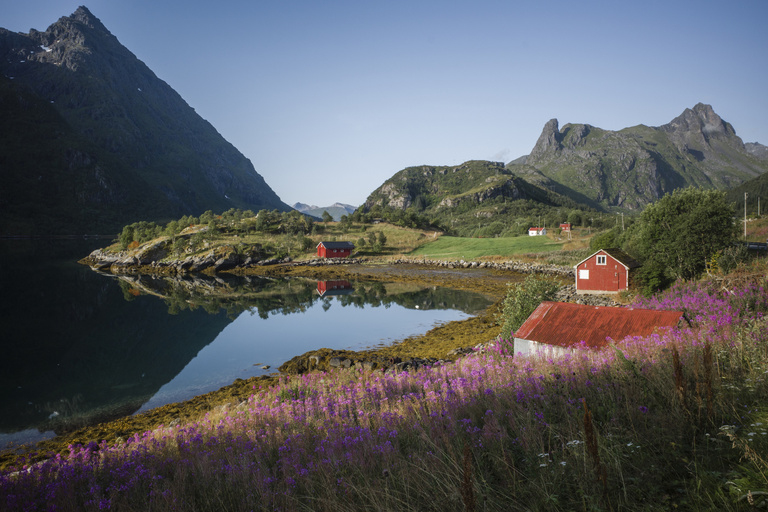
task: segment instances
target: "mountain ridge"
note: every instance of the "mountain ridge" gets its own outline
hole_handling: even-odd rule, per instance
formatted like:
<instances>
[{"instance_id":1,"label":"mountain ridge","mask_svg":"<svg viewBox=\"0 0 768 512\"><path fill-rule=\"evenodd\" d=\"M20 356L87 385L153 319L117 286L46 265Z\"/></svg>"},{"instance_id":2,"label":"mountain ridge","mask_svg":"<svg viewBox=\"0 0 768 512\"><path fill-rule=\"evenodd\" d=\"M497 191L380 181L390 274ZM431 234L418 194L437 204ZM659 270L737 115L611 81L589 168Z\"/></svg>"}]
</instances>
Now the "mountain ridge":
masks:
<instances>
[{"instance_id":1,"label":"mountain ridge","mask_svg":"<svg viewBox=\"0 0 768 512\"><path fill-rule=\"evenodd\" d=\"M168 219L209 210L222 211L232 208L289 210L243 155L202 118L178 94L117 40L87 8L81 5L70 17L62 17L43 32L33 29L27 34L0 29L0 86L5 108L10 104L15 116L0 120L2 133L17 132L14 145L0 143L0 162L7 180L30 182L29 173L38 173L38 181L51 190L60 189L68 196L56 198L53 192L27 191L37 199L31 202L18 187L13 195L0 193L6 214L0 220L0 233L21 232L36 234L60 232L64 229L85 230L116 230L130 221ZM35 129L26 116L26 108L33 103L39 112L46 103L51 109L43 117L58 127L57 134L68 132L69 138L46 138L46 133ZM51 154L52 162L40 167L14 154L14 150L28 156L41 151ZM35 203L55 205L53 215L35 209Z\"/></svg>"},{"instance_id":2,"label":"mountain ridge","mask_svg":"<svg viewBox=\"0 0 768 512\"><path fill-rule=\"evenodd\" d=\"M523 233L524 227L542 217L550 226L567 220L592 226L597 212L635 212L676 189L694 186L709 189L726 190L768 174L768 148L757 143L744 144L732 126L715 113L711 106L699 103L660 127L636 126L613 131L586 124L567 124L560 128L557 118L548 120L531 152L506 164L486 161L470 161L458 166L414 166L399 171L370 194L360 209L363 213L403 220L407 223L430 222L454 233L472 236L503 236Z\"/></svg>"},{"instance_id":3,"label":"mountain ridge","mask_svg":"<svg viewBox=\"0 0 768 512\"><path fill-rule=\"evenodd\" d=\"M762 145L756 144L747 147L737 135L733 127L719 116L710 105L699 103L659 128L640 125L616 131L606 130L586 124L567 124L560 128L557 118L546 123L531 153L507 164L507 168L528 180L596 208L636 211L675 189L692 186L725 190L761 175L768 170L768 159L760 157Z\"/></svg>"}]
</instances>

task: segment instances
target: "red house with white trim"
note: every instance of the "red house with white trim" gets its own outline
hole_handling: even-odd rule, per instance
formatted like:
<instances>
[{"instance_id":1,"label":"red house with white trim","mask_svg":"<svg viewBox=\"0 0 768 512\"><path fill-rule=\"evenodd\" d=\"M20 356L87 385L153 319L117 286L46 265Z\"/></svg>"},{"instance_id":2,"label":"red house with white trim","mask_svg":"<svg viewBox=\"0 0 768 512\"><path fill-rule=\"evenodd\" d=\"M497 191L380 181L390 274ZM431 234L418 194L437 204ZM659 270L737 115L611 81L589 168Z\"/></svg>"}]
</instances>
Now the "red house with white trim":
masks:
<instances>
[{"instance_id":1,"label":"red house with white trim","mask_svg":"<svg viewBox=\"0 0 768 512\"><path fill-rule=\"evenodd\" d=\"M623 251L615 248L600 250L580 262L574 267L576 291L579 293L592 294L618 293L629 288L632 270L639 267L639 263Z\"/></svg>"},{"instance_id":2,"label":"red house with white trim","mask_svg":"<svg viewBox=\"0 0 768 512\"><path fill-rule=\"evenodd\" d=\"M345 258L349 256L354 249L354 244L351 242L337 242L321 241L317 246L317 256L325 258Z\"/></svg>"}]
</instances>

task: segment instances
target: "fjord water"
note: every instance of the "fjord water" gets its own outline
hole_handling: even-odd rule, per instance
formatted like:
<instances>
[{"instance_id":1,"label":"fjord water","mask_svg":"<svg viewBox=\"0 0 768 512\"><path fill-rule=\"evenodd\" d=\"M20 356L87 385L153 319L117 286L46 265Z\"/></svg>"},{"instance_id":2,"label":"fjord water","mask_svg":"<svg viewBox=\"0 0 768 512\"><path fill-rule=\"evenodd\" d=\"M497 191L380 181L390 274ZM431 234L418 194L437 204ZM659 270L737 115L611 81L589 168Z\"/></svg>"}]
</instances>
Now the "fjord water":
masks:
<instances>
[{"instance_id":1,"label":"fjord water","mask_svg":"<svg viewBox=\"0 0 768 512\"><path fill-rule=\"evenodd\" d=\"M438 323L466 318L488 306L487 299L477 294L431 287L378 283L230 277L169 279L133 276L121 278L92 271L76 261L108 241L91 240L0 240L0 324L2 328L0 367L0 447L52 437L58 431L128 415L217 389L236 380L274 372L279 365L297 355L317 348L358 349L392 342L428 330Z\"/></svg>"}]
</instances>

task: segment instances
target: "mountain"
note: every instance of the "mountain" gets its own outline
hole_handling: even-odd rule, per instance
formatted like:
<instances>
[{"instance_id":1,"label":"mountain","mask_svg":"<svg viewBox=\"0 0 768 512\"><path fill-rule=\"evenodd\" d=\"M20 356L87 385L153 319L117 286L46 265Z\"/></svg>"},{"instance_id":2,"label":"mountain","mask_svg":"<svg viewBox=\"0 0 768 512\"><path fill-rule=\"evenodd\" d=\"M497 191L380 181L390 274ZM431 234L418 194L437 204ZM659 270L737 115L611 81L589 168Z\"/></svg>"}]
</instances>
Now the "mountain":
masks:
<instances>
[{"instance_id":1,"label":"mountain","mask_svg":"<svg viewBox=\"0 0 768 512\"><path fill-rule=\"evenodd\" d=\"M166 220L188 214L198 215L206 210L223 211L233 208L289 210L244 156L191 108L180 96L119 42L87 8L80 7L69 17L62 17L44 32L16 33L0 28L0 175L3 181L0 190L0 234L24 234L116 232L122 225L139 220Z\"/></svg>"},{"instance_id":2,"label":"mountain","mask_svg":"<svg viewBox=\"0 0 768 512\"><path fill-rule=\"evenodd\" d=\"M764 145L755 142L753 143L745 143L745 150L752 155L761 160L768 160L768 147Z\"/></svg>"},{"instance_id":3,"label":"mountain","mask_svg":"<svg viewBox=\"0 0 768 512\"><path fill-rule=\"evenodd\" d=\"M318 218L322 218L323 213L327 211L332 216L334 221L339 221L343 215L348 215L353 213L357 208L357 207L350 205L337 202L330 206L326 207L320 207L298 202L293 205L293 208L301 212Z\"/></svg>"},{"instance_id":4,"label":"mountain","mask_svg":"<svg viewBox=\"0 0 768 512\"><path fill-rule=\"evenodd\" d=\"M699 103L665 125L658 127L637 126L617 131L604 130L587 124L567 124L560 129L557 118L546 123L536 144L530 154L507 164L507 169L538 185L599 209L639 210L673 190L690 186L724 190L737 186L766 172L768 168L765 146L758 144L745 145L730 124L721 119L709 105Z\"/></svg>"},{"instance_id":5,"label":"mountain","mask_svg":"<svg viewBox=\"0 0 768 512\"><path fill-rule=\"evenodd\" d=\"M557 222L565 222L569 210L587 210L591 209L572 199L528 182L513 173L501 162L469 161L457 166L416 166L401 170L370 194L359 210L373 217L383 217L393 222L402 223L404 213L419 217L451 233L464 236L496 236L502 234L518 234L524 232L540 215L550 216L547 226ZM404 224L414 224L415 220L407 220Z\"/></svg>"}]
</instances>

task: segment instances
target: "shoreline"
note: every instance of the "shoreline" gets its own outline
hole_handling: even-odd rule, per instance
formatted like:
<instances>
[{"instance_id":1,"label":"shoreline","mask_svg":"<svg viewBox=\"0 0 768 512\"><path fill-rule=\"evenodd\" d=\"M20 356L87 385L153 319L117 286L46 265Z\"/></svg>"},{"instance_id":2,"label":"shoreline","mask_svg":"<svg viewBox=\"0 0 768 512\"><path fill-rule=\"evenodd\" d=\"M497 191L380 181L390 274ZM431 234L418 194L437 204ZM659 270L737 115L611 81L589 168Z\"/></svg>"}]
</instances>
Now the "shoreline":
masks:
<instances>
[{"instance_id":1,"label":"shoreline","mask_svg":"<svg viewBox=\"0 0 768 512\"><path fill-rule=\"evenodd\" d=\"M498 335L499 328L494 317L506 292L507 284L522 279L524 272L504 270L478 263L451 267L419 261L400 260L396 263L383 261L338 265L302 265L288 264L264 266L232 272L238 274L308 277L329 279L356 278L385 281L416 282L429 285L470 290L482 293L492 299L492 304L476 316L434 327L424 334L411 336L386 347L360 351L338 351L321 348L296 356L282 365L279 373L245 379L237 379L232 383L217 390L182 401L161 406L142 413L122 417L60 434L31 446L24 445L0 451L0 469L15 465L22 460L31 463L48 458L50 454L66 452L71 445L105 441L109 444L119 443L132 436L160 426L193 420L217 408L239 403L263 389L275 385L281 379L308 371L327 371L337 367L356 367L366 371L384 371L394 364L400 369L417 368L420 364L450 363L476 347L491 341ZM306 362L316 361L313 367Z\"/></svg>"}]
</instances>

